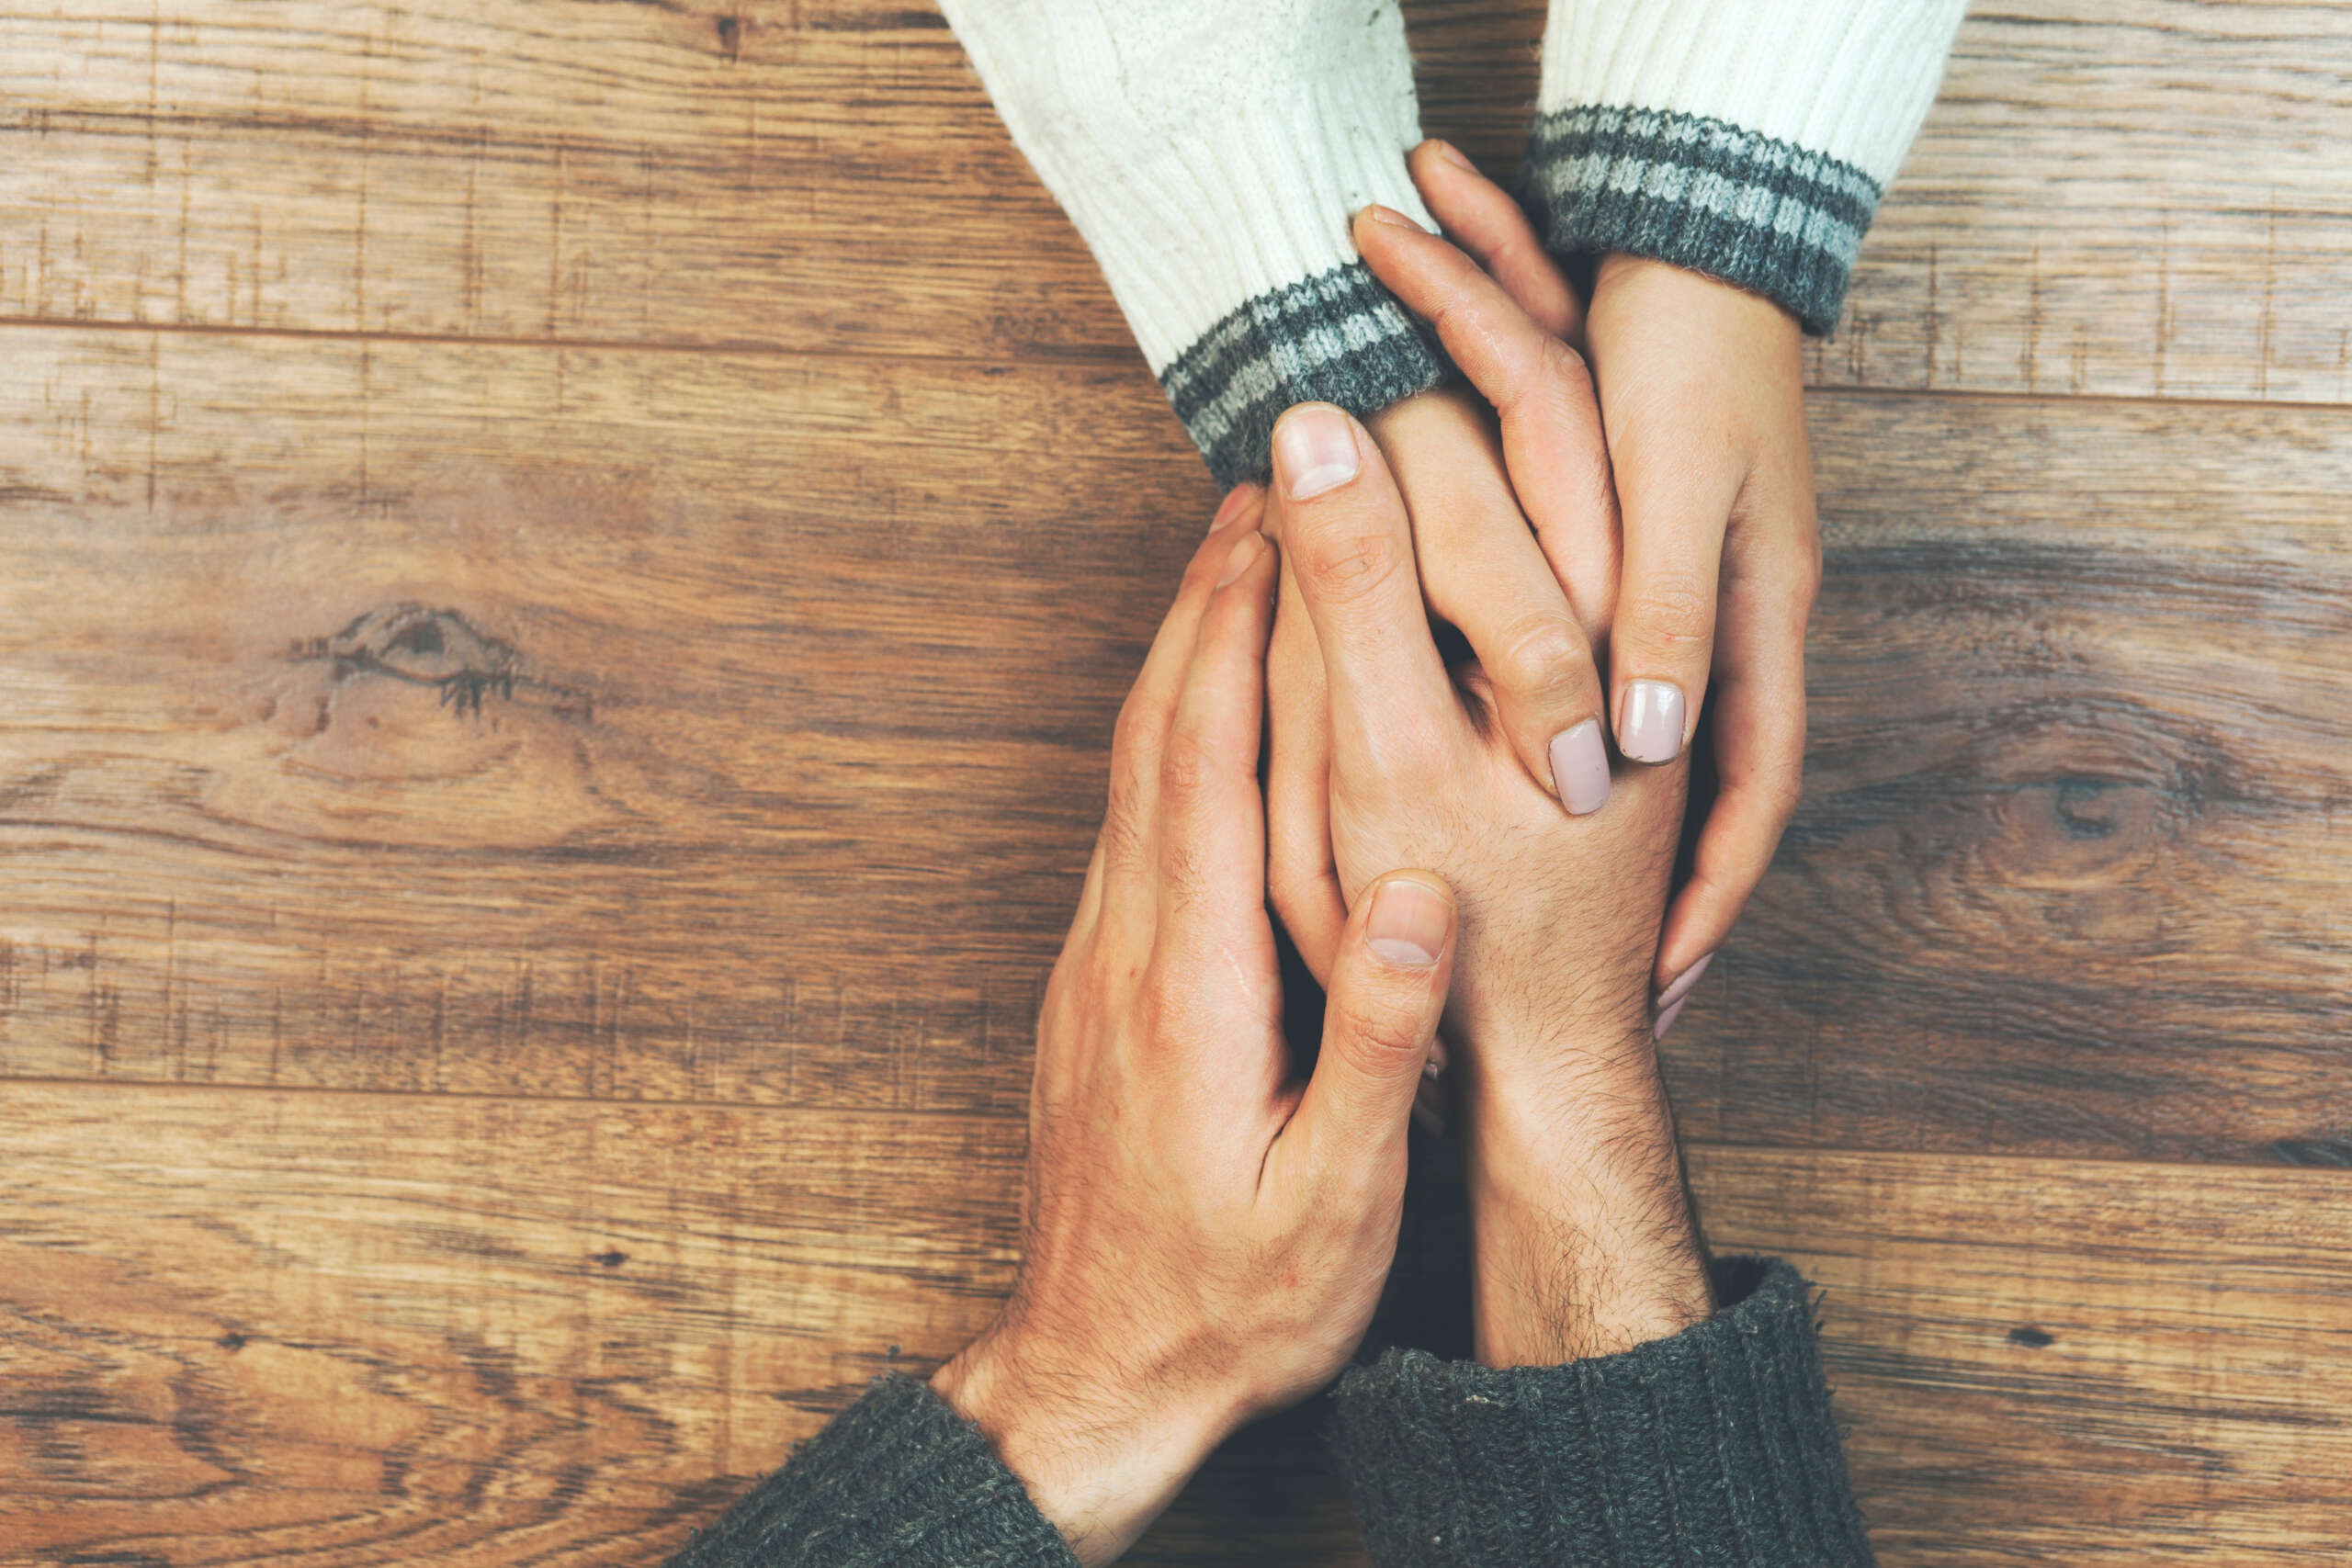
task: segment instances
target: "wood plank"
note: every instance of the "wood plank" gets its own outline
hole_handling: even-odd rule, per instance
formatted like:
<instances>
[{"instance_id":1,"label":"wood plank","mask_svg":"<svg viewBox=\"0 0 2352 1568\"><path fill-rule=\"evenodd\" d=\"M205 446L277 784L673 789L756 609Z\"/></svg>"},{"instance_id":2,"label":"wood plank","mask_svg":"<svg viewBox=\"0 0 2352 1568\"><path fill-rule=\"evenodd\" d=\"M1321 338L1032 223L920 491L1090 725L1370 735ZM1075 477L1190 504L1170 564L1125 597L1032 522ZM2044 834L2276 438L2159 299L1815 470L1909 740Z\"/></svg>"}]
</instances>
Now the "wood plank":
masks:
<instances>
[{"instance_id":1,"label":"wood plank","mask_svg":"<svg viewBox=\"0 0 2352 1568\"><path fill-rule=\"evenodd\" d=\"M2344 1481L2352 1467L2343 1380L2352 1363L2352 1308L2341 1283L2352 1269L2352 1172L2216 1169L2110 1163L1693 1148L1689 1162L1704 1226L1713 1244L1791 1256L1823 1288L1824 1345L1859 1492L1882 1560L1891 1564L2298 1562L2339 1560L2352 1546Z\"/></svg>"},{"instance_id":2,"label":"wood plank","mask_svg":"<svg viewBox=\"0 0 2352 1568\"><path fill-rule=\"evenodd\" d=\"M845 0L735 5L230 3L125 17L90 0L0 13L0 317L1015 357L1133 355L1123 324L1083 250L1010 146L954 40L928 7ZM2336 303L2352 286L2352 222L2339 152L2352 102L2352 31L2344 0L2029 0L1965 23L1942 96L1867 245L1844 332L1813 356L1822 384L2342 402L2352 397L2352 333ZM1413 6L1428 128L1464 141L1502 173L1516 157L1532 94L1541 4Z\"/></svg>"},{"instance_id":3,"label":"wood plank","mask_svg":"<svg viewBox=\"0 0 2352 1568\"><path fill-rule=\"evenodd\" d=\"M1160 438L1158 394L1120 373L1077 369L1035 383L952 366L930 372L737 358L70 333L15 334L24 377L1 388L0 511L22 567L0 587L0 843L9 883L0 934L0 1070L18 1074L974 1109L1020 1101L1035 994L1066 925L1099 811L1108 727L1214 492L1194 457ZM1004 439L1061 455L989 500L967 493ZM1118 486L1119 507L1068 481L1072 465Z\"/></svg>"},{"instance_id":4,"label":"wood plank","mask_svg":"<svg viewBox=\"0 0 2352 1568\"><path fill-rule=\"evenodd\" d=\"M2 1089L0 1337L3 1562L384 1563L648 1562L710 1517L878 1370L925 1370L984 1322L1010 1278L1020 1132L1001 1119L98 1086ZM1716 1247L1784 1249L1827 1288L1824 1332L1861 1491L1889 1564L2305 1560L2346 1546L2340 1481L2352 1462L2352 1316L2339 1286L2352 1262L2352 1179L2337 1173L1698 1148L1690 1170ZM1146 1544L1140 1562L1339 1563L1362 1561L1306 1419L1239 1443Z\"/></svg>"},{"instance_id":5,"label":"wood plank","mask_svg":"<svg viewBox=\"0 0 2352 1568\"><path fill-rule=\"evenodd\" d=\"M1770 874L1666 1046L1669 1077L1688 1133L1733 1142L2352 1162L2352 1083L2342 1077L2351 992L2352 764L2342 716L2352 690L2352 434L2333 413L2206 410L2192 438L2162 406L1824 396L1815 400L1827 572L1809 651L1811 735L1804 800Z\"/></svg>"},{"instance_id":6,"label":"wood plank","mask_svg":"<svg viewBox=\"0 0 2352 1568\"><path fill-rule=\"evenodd\" d=\"M0 588L0 1075L988 1111L1021 1103L1035 991L1058 943L1096 818L1109 725L1211 491L1140 376L1080 366L1001 375L957 365L57 330L12 333L24 376L0 387L0 521L23 563ZM1814 644L1811 796L1754 910L1669 1043L1669 1074L1688 1127L1723 1141L2230 1158L2319 1157L2351 1137L2352 1070L2340 1049L2352 952L2340 909L2352 860L2341 712L2352 652L2352 416L2330 410L2211 410L2189 446L2165 407L1827 392L1815 400L1830 572Z\"/></svg>"}]
</instances>

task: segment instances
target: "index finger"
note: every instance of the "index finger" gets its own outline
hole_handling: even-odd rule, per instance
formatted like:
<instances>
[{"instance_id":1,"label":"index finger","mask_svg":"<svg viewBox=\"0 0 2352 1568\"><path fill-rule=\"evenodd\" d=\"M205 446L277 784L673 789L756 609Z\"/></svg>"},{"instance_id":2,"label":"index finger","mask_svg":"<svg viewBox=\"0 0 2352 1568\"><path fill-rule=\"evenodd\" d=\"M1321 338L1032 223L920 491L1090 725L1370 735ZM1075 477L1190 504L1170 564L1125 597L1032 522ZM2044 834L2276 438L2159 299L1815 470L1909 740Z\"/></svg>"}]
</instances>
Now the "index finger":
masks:
<instances>
[{"instance_id":1,"label":"index finger","mask_svg":"<svg viewBox=\"0 0 2352 1568\"><path fill-rule=\"evenodd\" d=\"M1371 208L1359 214L1352 231L1366 264L1408 309L1430 321L1448 353L1498 415L1510 482L1561 586L1589 635L1610 625L1618 581L1620 526L1608 442L1591 375L1582 356L1530 314L1505 288L1454 245L1386 209Z\"/></svg>"},{"instance_id":2,"label":"index finger","mask_svg":"<svg viewBox=\"0 0 2352 1568\"><path fill-rule=\"evenodd\" d=\"M1276 531L1317 638L1330 694L1334 759L1343 767L1353 759L1388 771L1402 716L1461 711L1429 626L1414 558L1414 546L1406 506L1378 447L1356 420L1330 404L1303 404L1286 412L1273 433L1274 491L1269 502L1269 527Z\"/></svg>"}]
</instances>

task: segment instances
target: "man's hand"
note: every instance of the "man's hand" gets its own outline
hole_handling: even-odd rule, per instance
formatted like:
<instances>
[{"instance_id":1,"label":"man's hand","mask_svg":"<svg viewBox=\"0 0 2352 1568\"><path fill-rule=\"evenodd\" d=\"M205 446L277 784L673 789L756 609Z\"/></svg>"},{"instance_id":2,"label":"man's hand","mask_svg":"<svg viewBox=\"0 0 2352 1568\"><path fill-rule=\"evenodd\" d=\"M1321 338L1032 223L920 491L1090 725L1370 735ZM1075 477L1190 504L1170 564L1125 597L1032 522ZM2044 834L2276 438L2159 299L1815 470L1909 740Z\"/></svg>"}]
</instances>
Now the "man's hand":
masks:
<instances>
[{"instance_id":1,"label":"man's hand","mask_svg":"<svg viewBox=\"0 0 2352 1568\"><path fill-rule=\"evenodd\" d=\"M1474 1318L1479 1359L1495 1365L1547 1364L1629 1348L1704 1319L1711 1306L1681 1190L1674 1134L1656 1067L1647 986L1687 782L1681 762L1628 771L1604 813L1571 817L1532 779L1487 709L1492 689L1475 670L1459 691L1430 634L1406 503L1372 434L1337 408L1313 404L1291 410L1277 427L1268 527L1283 541L1283 616L1311 639L1326 702L1274 711L1269 813L1328 823L1328 849L1276 833L1277 912L1293 920L1284 890L1356 909L1385 865L1424 864L1443 876L1460 902L1462 946L1444 1027L1458 1054L1475 1244ZM1284 760L1292 746L1328 759L1328 801L1300 798L1317 782ZM1295 875L1281 863L1286 852L1305 856L1310 870ZM1326 863L1337 879L1326 888L1312 871Z\"/></svg>"},{"instance_id":2,"label":"man's hand","mask_svg":"<svg viewBox=\"0 0 2352 1568\"><path fill-rule=\"evenodd\" d=\"M1263 493L1246 486L1227 500L1156 640L1116 728L1110 803L1076 918L1045 998L1035 1064L1022 1273L1001 1319L934 1377L933 1389L982 1429L1084 1563L1107 1562L1132 1542L1219 1440L1247 1419L1302 1398L1337 1375L1367 1326L1392 1261L1400 1220L1409 1108L1447 993L1455 947L1453 898L1441 877L1416 871L1366 877L1334 950L1324 1043L1311 1082L1295 1081L1281 1031L1281 993L1265 892L1265 822L1257 778L1263 672L1278 554L1258 532Z\"/></svg>"},{"instance_id":3,"label":"man's hand","mask_svg":"<svg viewBox=\"0 0 2352 1568\"><path fill-rule=\"evenodd\" d=\"M1603 258L1589 315L1579 310L1516 203L1448 145L1431 141L1416 151L1410 167L1424 201L1468 255L1392 214L1366 213L1354 231L1368 265L1409 308L1432 320L1458 365L1498 412L1511 479L1554 565L1579 604L1610 604L1601 621L1586 620L1595 644L1606 640L1610 710L1621 755L1656 764L1684 755L1713 676L1712 720L1721 788L1698 842L1693 876L1674 900L1657 958L1657 1029L1670 1024L1700 966L1724 940L1767 867L1799 797L1804 741L1804 636L1819 580L1820 555L1803 402L1801 340L1796 320L1773 303L1683 268L1623 254ZM1542 336L1581 348L1597 383L1606 462L1623 513L1623 577L1610 593L1572 588L1600 558L1601 543L1566 558L1542 511L1588 507L1587 401L1557 389L1582 378L1582 360L1567 346L1541 350ZM1417 526L1423 509L1408 484Z\"/></svg>"}]
</instances>

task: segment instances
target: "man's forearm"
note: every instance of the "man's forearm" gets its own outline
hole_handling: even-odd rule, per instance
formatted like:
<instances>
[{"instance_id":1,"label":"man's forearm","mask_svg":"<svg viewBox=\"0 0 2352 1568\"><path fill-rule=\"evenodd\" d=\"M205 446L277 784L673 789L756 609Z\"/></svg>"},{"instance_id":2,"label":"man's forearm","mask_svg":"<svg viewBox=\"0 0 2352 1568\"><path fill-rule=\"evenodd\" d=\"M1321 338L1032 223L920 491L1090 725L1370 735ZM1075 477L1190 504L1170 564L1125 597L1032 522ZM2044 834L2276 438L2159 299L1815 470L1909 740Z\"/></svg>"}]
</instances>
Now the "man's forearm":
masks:
<instances>
[{"instance_id":1,"label":"man's forearm","mask_svg":"<svg viewBox=\"0 0 2352 1568\"><path fill-rule=\"evenodd\" d=\"M1713 1305L1681 1179L1678 1149L1648 1030L1600 1047L1571 1041L1474 1053L1464 1076L1464 1113L1470 1212L1475 1247L1474 1324L1477 1359L1489 1366L1546 1366L1616 1353L1673 1335L1708 1317ZM1541 1064L1540 1072L1514 1073L1496 1059Z\"/></svg>"}]
</instances>

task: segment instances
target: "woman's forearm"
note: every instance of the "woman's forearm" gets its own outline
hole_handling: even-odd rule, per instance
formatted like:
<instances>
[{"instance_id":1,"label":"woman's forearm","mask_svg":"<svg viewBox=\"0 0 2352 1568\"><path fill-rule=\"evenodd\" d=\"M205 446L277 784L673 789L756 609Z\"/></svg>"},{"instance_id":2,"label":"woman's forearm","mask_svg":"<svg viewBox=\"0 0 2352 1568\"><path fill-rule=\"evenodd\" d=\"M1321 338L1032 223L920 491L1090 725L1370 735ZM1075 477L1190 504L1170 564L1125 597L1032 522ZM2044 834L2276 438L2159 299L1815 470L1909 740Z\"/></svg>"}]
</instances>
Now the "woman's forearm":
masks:
<instances>
[{"instance_id":1,"label":"woman's forearm","mask_svg":"<svg viewBox=\"0 0 2352 1568\"><path fill-rule=\"evenodd\" d=\"M1522 176L1524 197L1555 253L1629 252L1706 273L1775 299L1817 334L1834 326L1860 239L1933 99L1964 0L1553 0L1544 47L1538 113Z\"/></svg>"},{"instance_id":2,"label":"woman's forearm","mask_svg":"<svg viewBox=\"0 0 2352 1568\"><path fill-rule=\"evenodd\" d=\"M1373 202L1426 218L1403 161L1420 135L1410 60L1395 0L942 0L1012 136L1091 246L1153 370L1221 482L1264 476L1273 418L1296 401L1331 401L1363 415L1439 383L1446 367L1431 339L1363 267L1348 234L1351 214Z\"/></svg>"}]
</instances>

